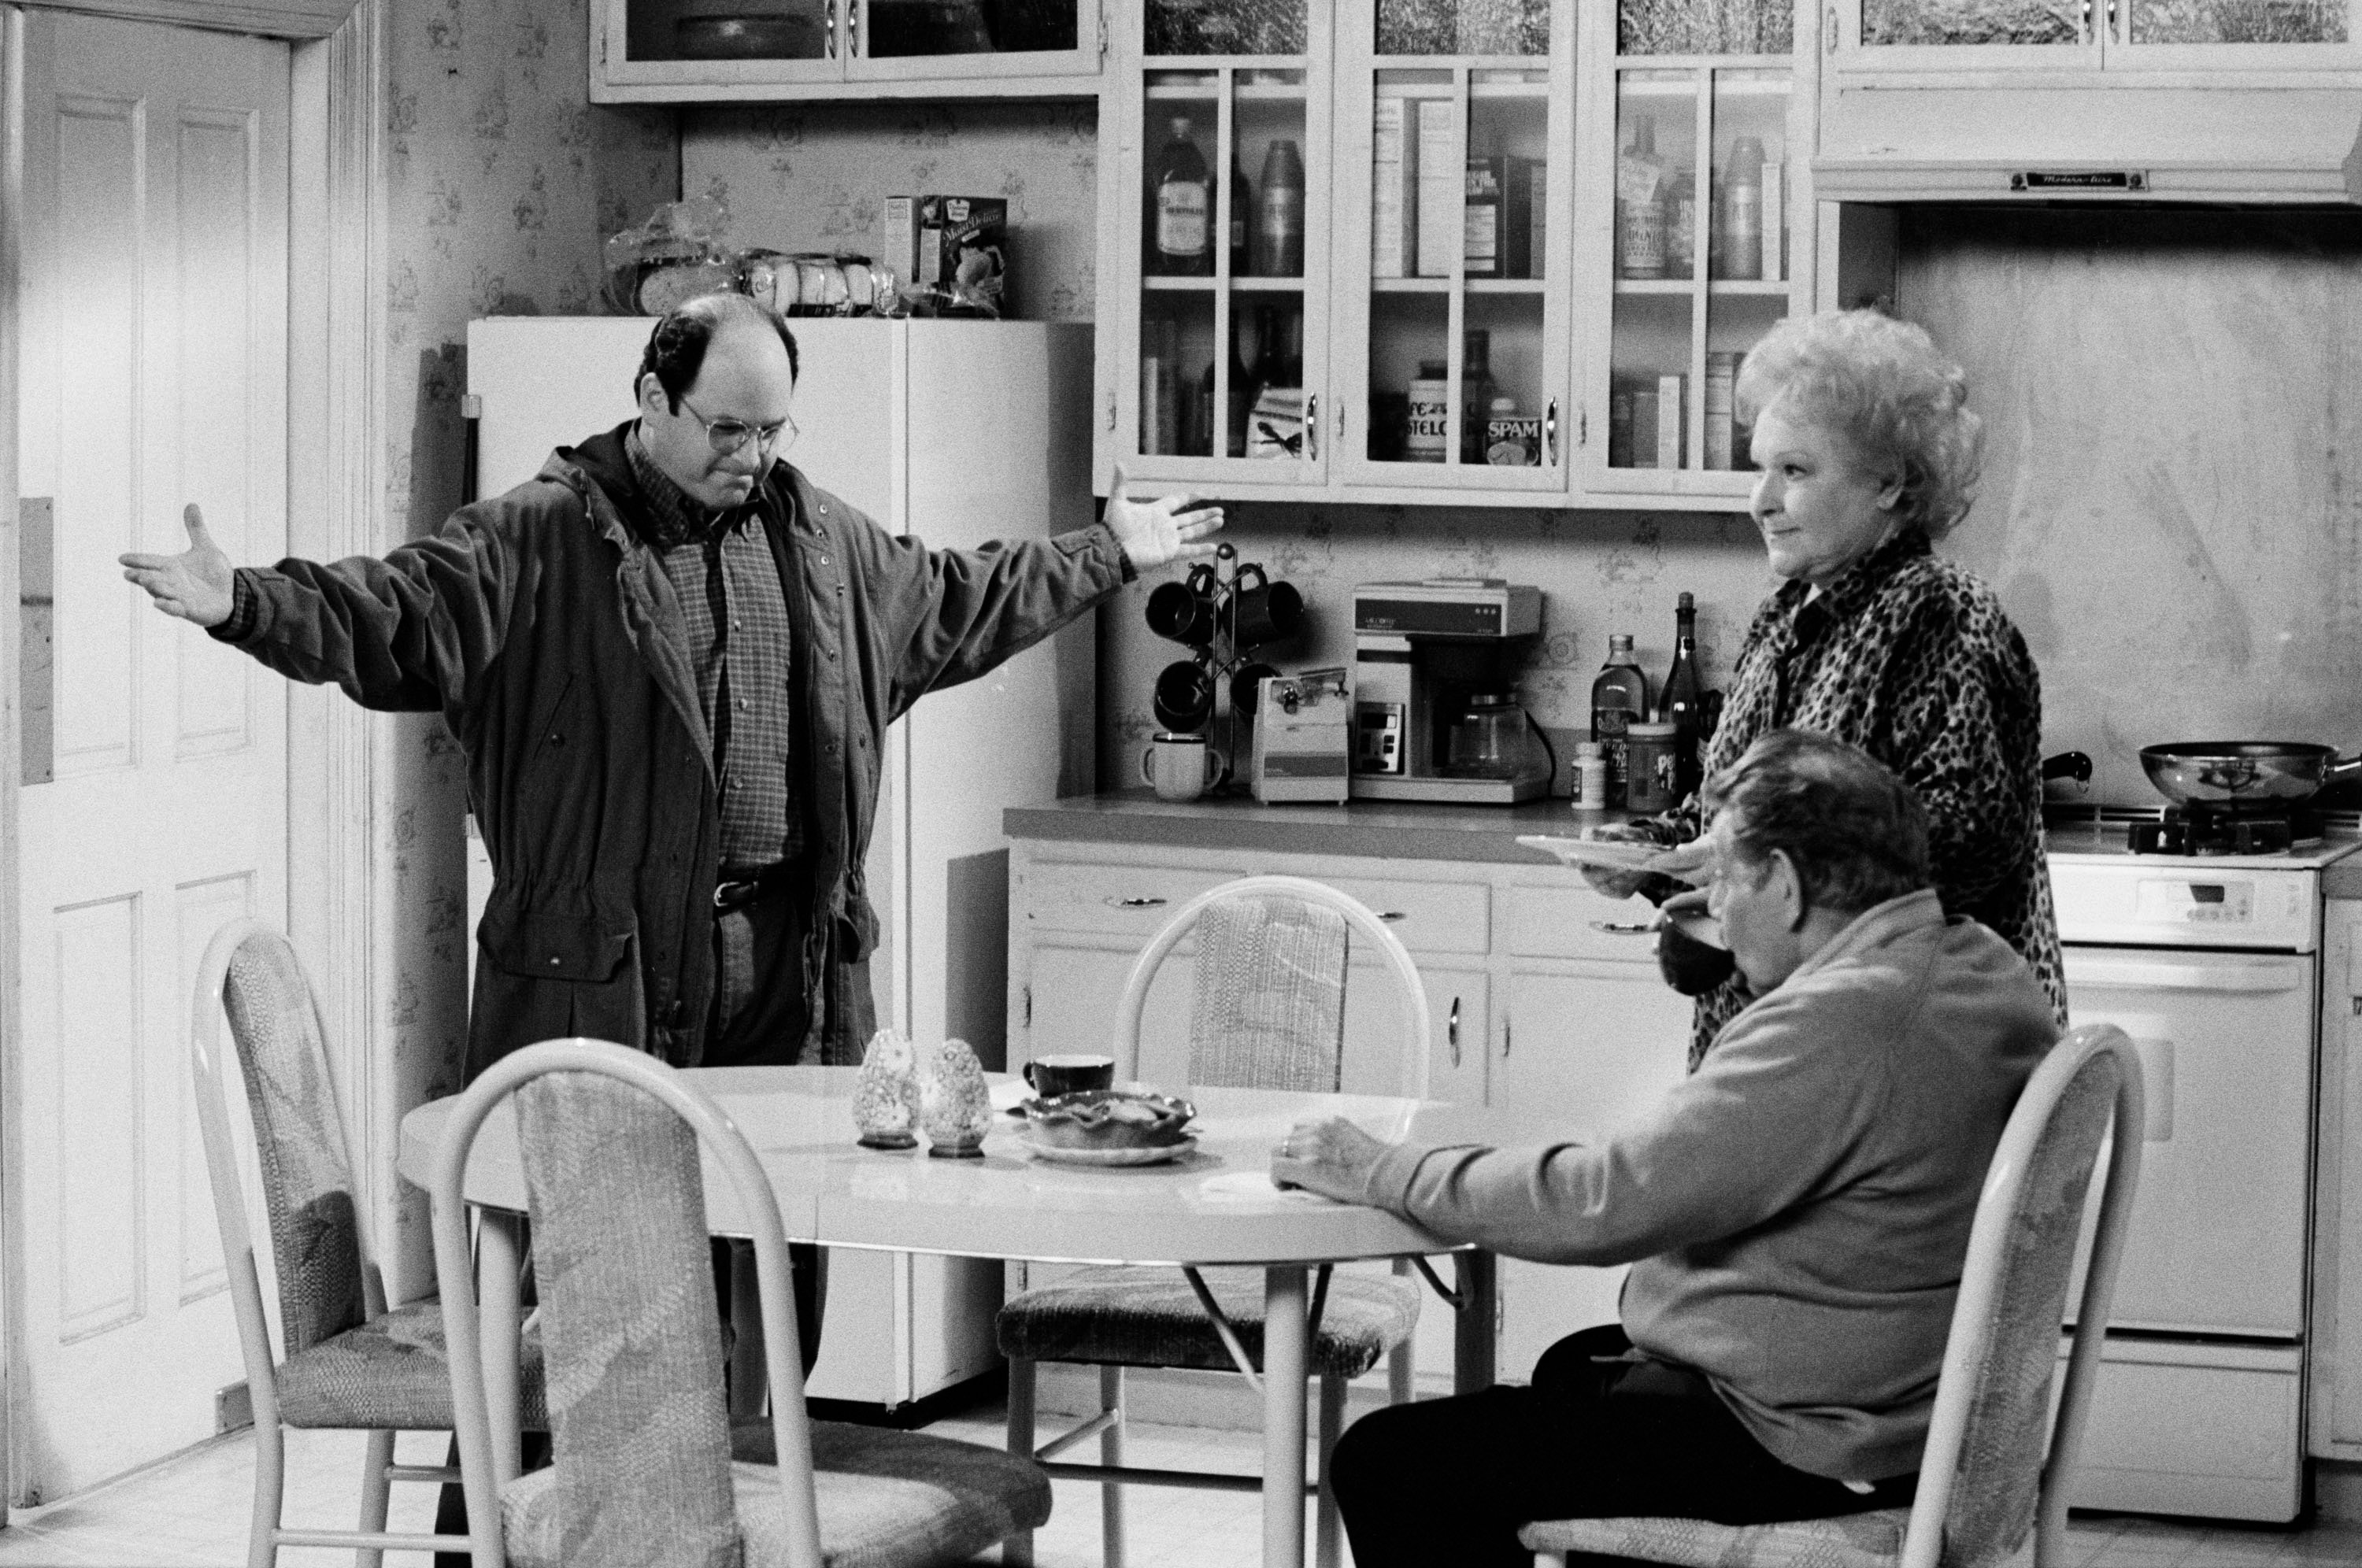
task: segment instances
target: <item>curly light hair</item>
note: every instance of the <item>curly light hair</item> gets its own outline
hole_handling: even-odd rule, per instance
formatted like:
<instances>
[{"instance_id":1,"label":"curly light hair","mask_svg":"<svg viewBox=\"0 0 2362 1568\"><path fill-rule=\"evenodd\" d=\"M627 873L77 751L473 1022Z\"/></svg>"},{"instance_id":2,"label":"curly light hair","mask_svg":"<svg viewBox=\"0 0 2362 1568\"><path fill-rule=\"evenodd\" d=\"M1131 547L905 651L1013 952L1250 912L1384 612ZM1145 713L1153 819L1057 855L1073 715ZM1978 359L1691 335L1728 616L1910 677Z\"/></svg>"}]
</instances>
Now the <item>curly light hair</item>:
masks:
<instances>
[{"instance_id":1,"label":"curly light hair","mask_svg":"<svg viewBox=\"0 0 2362 1568\"><path fill-rule=\"evenodd\" d=\"M1856 309L1784 319L1757 344L1739 368L1735 392L1742 415L1749 422L1774 403L1789 402L1795 417L1819 424L1848 437L1872 470L1903 485L1896 513L1901 521L1939 538L1962 518L1972 502L1982 456L1982 421L1968 406L1965 370L1939 349L1924 328L1870 309Z\"/></svg>"}]
</instances>

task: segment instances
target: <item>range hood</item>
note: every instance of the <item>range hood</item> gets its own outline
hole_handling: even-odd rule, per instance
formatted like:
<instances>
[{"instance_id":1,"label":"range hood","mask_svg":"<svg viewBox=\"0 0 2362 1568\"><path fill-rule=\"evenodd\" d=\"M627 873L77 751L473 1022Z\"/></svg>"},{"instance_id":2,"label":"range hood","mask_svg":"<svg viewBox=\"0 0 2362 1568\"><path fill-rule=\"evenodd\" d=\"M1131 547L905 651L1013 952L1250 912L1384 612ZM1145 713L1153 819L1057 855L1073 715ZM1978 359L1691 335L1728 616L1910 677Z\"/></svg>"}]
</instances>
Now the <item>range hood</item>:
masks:
<instances>
[{"instance_id":1,"label":"range hood","mask_svg":"<svg viewBox=\"0 0 2362 1568\"><path fill-rule=\"evenodd\" d=\"M1922 87L1884 83L1837 86L1822 114L1819 151L1813 163L1815 194L1819 200L1881 203L2087 200L2196 204L2362 204L2362 92L2325 88L2013 87Z\"/></svg>"}]
</instances>

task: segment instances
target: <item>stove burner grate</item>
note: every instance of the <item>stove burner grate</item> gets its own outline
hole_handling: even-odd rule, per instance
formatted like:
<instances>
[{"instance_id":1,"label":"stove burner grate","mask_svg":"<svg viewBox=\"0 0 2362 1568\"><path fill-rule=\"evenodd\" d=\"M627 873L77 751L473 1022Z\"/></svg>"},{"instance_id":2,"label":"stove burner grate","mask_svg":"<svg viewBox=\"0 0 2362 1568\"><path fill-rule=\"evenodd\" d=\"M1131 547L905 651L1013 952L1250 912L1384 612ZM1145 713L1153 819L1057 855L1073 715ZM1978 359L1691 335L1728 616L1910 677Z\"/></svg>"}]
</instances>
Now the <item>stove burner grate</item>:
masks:
<instances>
[{"instance_id":1,"label":"stove burner grate","mask_svg":"<svg viewBox=\"0 0 2362 1568\"><path fill-rule=\"evenodd\" d=\"M2156 821L2133 823L2127 826L2127 845L2134 853L2194 856L2274 854L2320 844L2324 827L2320 813L2301 809L2259 812L2251 808L2229 811L2194 805L2166 808Z\"/></svg>"}]
</instances>

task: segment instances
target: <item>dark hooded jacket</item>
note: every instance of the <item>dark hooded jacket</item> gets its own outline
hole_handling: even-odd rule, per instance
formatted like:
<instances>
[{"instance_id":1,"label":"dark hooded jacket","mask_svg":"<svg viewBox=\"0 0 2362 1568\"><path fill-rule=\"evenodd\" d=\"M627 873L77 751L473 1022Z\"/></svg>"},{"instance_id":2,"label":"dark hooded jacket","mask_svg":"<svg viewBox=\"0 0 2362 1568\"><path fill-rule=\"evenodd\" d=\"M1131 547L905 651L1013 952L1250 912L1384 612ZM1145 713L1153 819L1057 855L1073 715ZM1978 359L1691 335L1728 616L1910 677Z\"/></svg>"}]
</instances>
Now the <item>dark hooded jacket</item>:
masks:
<instances>
[{"instance_id":1,"label":"dark hooded jacket","mask_svg":"<svg viewBox=\"0 0 2362 1568\"><path fill-rule=\"evenodd\" d=\"M633 524L646 513L622 445L628 425L554 454L535 480L456 513L438 533L375 558L240 571L237 613L215 633L291 679L336 684L365 708L441 712L468 757L470 797L495 878L480 926L467 1075L543 1038L581 1034L631 1043L681 1066L701 1061L713 981L712 933L720 818L712 746L696 690L681 610L657 557ZM757 495L792 621L796 783L814 871L804 973L812 1018L802 1061L855 1062L875 1021L866 966L878 929L862 882L887 727L926 691L976 678L1116 591L1127 567L1107 528L939 552L884 529L780 462Z\"/></svg>"}]
</instances>

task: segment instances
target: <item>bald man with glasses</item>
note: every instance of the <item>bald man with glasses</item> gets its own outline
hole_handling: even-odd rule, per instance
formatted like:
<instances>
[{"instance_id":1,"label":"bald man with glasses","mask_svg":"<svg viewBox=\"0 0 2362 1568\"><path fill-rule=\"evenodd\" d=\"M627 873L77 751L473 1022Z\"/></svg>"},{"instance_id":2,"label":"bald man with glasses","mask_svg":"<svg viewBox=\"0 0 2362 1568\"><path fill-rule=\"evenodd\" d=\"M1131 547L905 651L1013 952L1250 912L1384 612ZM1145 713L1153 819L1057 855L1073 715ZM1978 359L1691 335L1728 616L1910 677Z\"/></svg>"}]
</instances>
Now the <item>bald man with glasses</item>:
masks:
<instances>
[{"instance_id":1,"label":"bald man with glasses","mask_svg":"<svg viewBox=\"0 0 2362 1568\"><path fill-rule=\"evenodd\" d=\"M527 1043L565 1034L615 1039L681 1066L855 1062L876 1021L866 966L878 929L861 881L887 726L925 691L976 678L1104 601L1140 571L1211 553L1222 513L1186 498L1136 503L1117 490L1098 525L1064 535L944 552L890 535L784 460L796 437L797 348L787 323L745 296L718 293L690 302L655 324L635 382L637 418L552 455L535 480L455 513L439 532L376 558L234 569L189 507L190 550L178 556L125 555L126 574L158 603L296 680L336 683L364 707L441 712L469 757L470 796L494 869L471 1008L467 1077Z\"/></svg>"}]
</instances>

